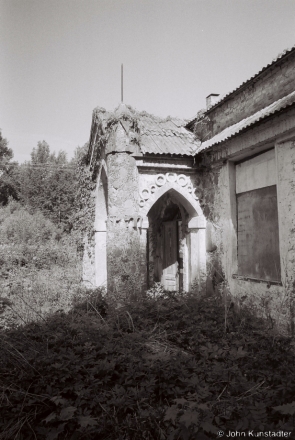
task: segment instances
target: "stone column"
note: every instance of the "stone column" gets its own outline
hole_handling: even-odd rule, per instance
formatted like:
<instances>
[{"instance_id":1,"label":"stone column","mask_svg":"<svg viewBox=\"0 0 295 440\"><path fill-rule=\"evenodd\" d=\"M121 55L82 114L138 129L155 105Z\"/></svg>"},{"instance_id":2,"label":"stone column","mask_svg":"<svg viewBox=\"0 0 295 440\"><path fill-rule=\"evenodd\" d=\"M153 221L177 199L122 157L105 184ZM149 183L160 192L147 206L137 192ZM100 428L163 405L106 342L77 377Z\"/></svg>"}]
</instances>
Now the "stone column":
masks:
<instances>
[{"instance_id":1,"label":"stone column","mask_svg":"<svg viewBox=\"0 0 295 440\"><path fill-rule=\"evenodd\" d=\"M191 219L188 224L189 234L189 289L191 289L196 283L201 290L206 281L206 221L205 217L197 216Z\"/></svg>"},{"instance_id":2,"label":"stone column","mask_svg":"<svg viewBox=\"0 0 295 440\"><path fill-rule=\"evenodd\" d=\"M107 287L107 243L106 222L104 221L98 221L96 226L95 237L95 285L98 287Z\"/></svg>"}]
</instances>

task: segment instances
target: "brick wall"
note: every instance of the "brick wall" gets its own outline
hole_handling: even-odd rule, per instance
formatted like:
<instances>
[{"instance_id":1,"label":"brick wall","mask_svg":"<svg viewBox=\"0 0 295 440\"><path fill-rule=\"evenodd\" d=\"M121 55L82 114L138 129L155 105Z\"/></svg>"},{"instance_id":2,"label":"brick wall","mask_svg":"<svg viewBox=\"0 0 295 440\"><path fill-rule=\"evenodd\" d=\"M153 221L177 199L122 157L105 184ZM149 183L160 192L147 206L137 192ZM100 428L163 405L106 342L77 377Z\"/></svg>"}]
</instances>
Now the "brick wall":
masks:
<instances>
[{"instance_id":1,"label":"brick wall","mask_svg":"<svg viewBox=\"0 0 295 440\"><path fill-rule=\"evenodd\" d=\"M212 136L220 132L225 128L234 124L253 114L263 108L269 105L275 101L287 95L295 90L295 54L293 51L288 57L265 71L257 78L250 82L247 86L228 98L221 104L207 113L211 121Z\"/></svg>"}]
</instances>

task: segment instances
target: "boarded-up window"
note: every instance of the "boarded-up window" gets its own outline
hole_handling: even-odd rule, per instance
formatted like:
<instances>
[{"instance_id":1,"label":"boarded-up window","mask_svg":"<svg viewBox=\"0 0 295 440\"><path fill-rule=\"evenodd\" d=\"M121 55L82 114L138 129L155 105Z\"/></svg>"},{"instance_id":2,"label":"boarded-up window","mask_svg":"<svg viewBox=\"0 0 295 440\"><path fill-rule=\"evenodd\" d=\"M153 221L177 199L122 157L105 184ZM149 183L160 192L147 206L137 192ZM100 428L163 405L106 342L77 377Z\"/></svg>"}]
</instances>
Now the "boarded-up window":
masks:
<instances>
[{"instance_id":1,"label":"boarded-up window","mask_svg":"<svg viewBox=\"0 0 295 440\"><path fill-rule=\"evenodd\" d=\"M274 151L273 150L246 161L236 166L236 177L238 236L238 271L239 275L263 280L280 281L281 277L279 245L278 218L276 180Z\"/></svg>"}]
</instances>

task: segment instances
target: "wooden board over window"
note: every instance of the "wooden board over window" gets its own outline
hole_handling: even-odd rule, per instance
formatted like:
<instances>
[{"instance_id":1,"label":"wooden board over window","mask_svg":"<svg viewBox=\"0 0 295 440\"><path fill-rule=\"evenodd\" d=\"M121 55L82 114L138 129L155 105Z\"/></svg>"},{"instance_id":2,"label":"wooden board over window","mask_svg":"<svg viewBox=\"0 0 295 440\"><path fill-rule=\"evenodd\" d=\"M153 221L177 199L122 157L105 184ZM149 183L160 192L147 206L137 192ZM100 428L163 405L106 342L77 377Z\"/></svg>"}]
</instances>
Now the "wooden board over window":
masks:
<instances>
[{"instance_id":1,"label":"wooden board over window","mask_svg":"<svg viewBox=\"0 0 295 440\"><path fill-rule=\"evenodd\" d=\"M277 194L275 185L243 193L237 195L238 225L238 269L239 275L251 277L264 280L281 281L280 261L278 227Z\"/></svg>"},{"instance_id":2,"label":"wooden board over window","mask_svg":"<svg viewBox=\"0 0 295 440\"><path fill-rule=\"evenodd\" d=\"M273 149L252 158L237 165L236 166L236 193L238 194L244 192L269 186L276 185L277 181L276 177L277 173L276 172L275 153L274 149Z\"/></svg>"}]
</instances>

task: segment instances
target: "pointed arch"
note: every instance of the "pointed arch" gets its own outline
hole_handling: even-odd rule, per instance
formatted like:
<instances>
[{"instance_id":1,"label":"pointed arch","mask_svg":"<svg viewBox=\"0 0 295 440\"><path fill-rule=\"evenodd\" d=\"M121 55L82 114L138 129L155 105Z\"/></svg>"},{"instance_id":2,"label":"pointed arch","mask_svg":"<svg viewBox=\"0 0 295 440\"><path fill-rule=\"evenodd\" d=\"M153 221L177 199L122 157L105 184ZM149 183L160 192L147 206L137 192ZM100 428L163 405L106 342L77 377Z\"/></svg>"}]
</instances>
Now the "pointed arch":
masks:
<instances>
[{"instance_id":1,"label":"pointed arch","mask_svg":"<svg viewBox=\"0 0 295 440\"><path fill-rule=\"evenodd\" d=\"M168 284L173 281L173 287L179 280L179 287L187 291L197 285L201 291L206 275L206 234L205 230L206 226L206 221L199 203L187 189L182 187L174 182L170 182L157 189L149 198L146 202L142 212L148 218L150 243L149 263L150 271L150 281L153 282L162 273L161 281L164 285L166 289L170 290ZM161 204L167 201L167 197L179 206L181 213L181 223L174 219L163 221L163 229L158 219L161 209ZM172 247L169 251L166 246L165 229L171 227L173 222L179 229L173 233L168 241ZM177 257L174 264L164 255L172 255L171 250L178 246ZM170 272L166 270L167 260ZM178 244L174 245L175 241L175 236Z\"/></svg>"},{"instance_id":2,"label":"pointed arch","mask_svg":"<svg viewBox=\"0 0 295 440\"><path fill-rule=\"evenodd\" d=\"M194 199L194 197L186 190L177 184L173 182L174 183L167 183L161 187L152 195L143 208L144 214L146 217L153 206L157 201L159 199L165 194L169 192L184 206L189 215L189 219L198 216L203 217L202 210L198 201Z\"/></svg>"}]
</instances>

